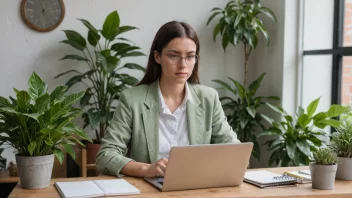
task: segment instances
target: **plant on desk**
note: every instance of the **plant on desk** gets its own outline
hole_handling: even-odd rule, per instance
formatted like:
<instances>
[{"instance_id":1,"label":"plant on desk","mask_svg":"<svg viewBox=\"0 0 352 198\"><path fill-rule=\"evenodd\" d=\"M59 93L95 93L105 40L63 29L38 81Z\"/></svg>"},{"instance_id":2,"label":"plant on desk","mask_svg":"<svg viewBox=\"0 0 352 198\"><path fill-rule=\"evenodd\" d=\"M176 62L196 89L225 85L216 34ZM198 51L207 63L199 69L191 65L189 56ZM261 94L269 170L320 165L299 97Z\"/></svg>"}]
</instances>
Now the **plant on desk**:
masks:
<instances>
[{"instance_id":1,"label":"plant on desk","mask_svg":"<svg viewBox=\"0 0 352 198\"><path fill-rule=\"evenodd\" d=\"M138 28L131 26L120 26L120 18L117 11L112 11L106 18L100 31L96 28L88 21L84 19L78 19L88 28L87 40L77 32L72 30L64 30L67 40L61 41L62 43L67 44L76 49L78 54L68 55L59 60L71 60L82 61L86 63L87 69L83 74L75 69L67 71L56 76L56 78L69 74L76 74L65 83L69 88L76 84L81 83L86 86L84 95L80 101L80 106L86 110L82 115L85 124L84 128L90 125L95 132L96 136L94 140L94 144L87 143L88 164L95 164L95 156L100 146L101 140L104 136L106 130L115 110L121 92L125 89L137 84L138 80L134 77L125 72L128 70L140 71L144 72L145 68L135 63L128 62L122 65L121 61L131 57L146 56L140 51L140 48L127 39L120 35Z\"/></svg>"},{"instance_id":2,"label":"plant on desk","mask_svg":"<svg viewBox=\"0 0 352 198\"><path fill-rule=\"evenodd\" d=\"M47 85L36 73L32 73L28 83L28 91L13 89L16 93L16 98L10 97L11 102L4 97L0 97L0 145L7 144L11 146L17 150L16 160L22 187L32 189L44 188L49 185L51 177L54 159L54 154L61 164L64 158L63 149L75 159L75 154L72 146L77 143L84 146L78 138L82 138L86 140L91 141L90 139L81 128L71 121L82 113L82 109L71 107L84 95L84 91L76 94L65 96L67 88L66 86L59 86L49 94Z\"/></svg>"},{"instance_id":3,"label":"plant on desk","mask_svg":"<svg viewBox=\"0 0 352 198\"><path fill-rule=\"evenodd\" d=\"M278 139L267 141L268 147L272 153L269 159L269 164L270 166L275 163L280 166L299 166L308 165L312 156L312 152L317 150L319 147L328 145L329 139L328 134L323 129L328 126L339 127L341 122L332 118L338 117L341 113L345 112L347 108L339 105L332 105L327 112L316 112L320 99L320 97L310 103L305 112L302 107L298 107L295 116L289 115L284 109L272 105L268 103L267 105L276 112L281 114L284 120L277 122L270 118L264 115L261 115L272 125L267 130L258 136L270 135L273 136L279 136Z\"/></svg>"},{"instance_id":4,"label":"plant on desk","mask_svg":"<svg viewBox=\"0 0 352 198\"><path fill-rule=\"evenodd\" d=\"M335 179L337 167L337 165L339 161L336 154L329 148L319 148L319 149L313 152L313 161L309 164L311 174L312 182L312 187L315 189L320 189L329 190L334 188Z\"/></svg>"},{"instance_id":5,"label":"plant on desk","mask_svg":"<svg viewBox=\"0 0 352 198\"><path fill-rule=\"evenodd\" d=\"M253 49L257 49L259 34L263 35L266 41L267 46L269 46L269 36L266 28L263 22L259 16L261 15L269 17L272 20L276 22L276 18L273 12L268 8L262 6L259 0L239 0L237 1L229 1L226 5L224 9L218 8L214 8L211 10L212 14L208 19L207 26L216 17L219 15L220 17L213 31L213 37L214 41L219 33L222 37L222 46L225 52L229 44L235 46L242 43L244 47L244 80L243 84L231 78L228 79L232 82L229 84L220 80L213 80L226 90L230 91L233 96L220 98L221 101L224 102L223 107L227 115L228 121L231 126L237 134L238 139L242 142L253 142L254 144L252 156L258 160L260 159L260 148L257 141L256 132L260 129L264 130L265 129L262 123L262 118L258 112L259 109L269 100L279 100L279 98L275 96L270 96L268 97L255 95L265 75L265 73L262 74L248 86L247 81L248 64L250 55Z\"/></svg>"},{"instance_id":6,"label":"plant on desk","mask_svg":"<svg viewBox=\"0 0 352 198\"><path fill-rule=\"evenodd\" d=\"M331 140L330 147L337 155L339 159L340 163L338 166L336 176L337 179L348 180L352 180L352 123L348 122L343 122L343 123L338 129L337 127L337 131L332 134L332 138Z\"/></svg>"}]
</instances>

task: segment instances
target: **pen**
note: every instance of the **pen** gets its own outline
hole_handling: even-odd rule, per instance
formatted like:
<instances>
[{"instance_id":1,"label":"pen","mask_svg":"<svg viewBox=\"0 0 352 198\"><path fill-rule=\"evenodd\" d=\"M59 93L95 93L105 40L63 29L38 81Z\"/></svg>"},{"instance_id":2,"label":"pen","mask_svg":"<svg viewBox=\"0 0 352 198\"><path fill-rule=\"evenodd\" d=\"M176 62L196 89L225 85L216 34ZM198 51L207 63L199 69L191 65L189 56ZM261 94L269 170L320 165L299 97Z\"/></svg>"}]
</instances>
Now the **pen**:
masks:
<instances>
[{"instance_id":1,"label":"pen","mask_svg":"<svg viewBox=\"0 0 352 198\"><path fill-rule=\"evenodd\" d=\"M298 171L299 174L310 175L310 174L300 171Z\"/></svg>"}]
</instances>

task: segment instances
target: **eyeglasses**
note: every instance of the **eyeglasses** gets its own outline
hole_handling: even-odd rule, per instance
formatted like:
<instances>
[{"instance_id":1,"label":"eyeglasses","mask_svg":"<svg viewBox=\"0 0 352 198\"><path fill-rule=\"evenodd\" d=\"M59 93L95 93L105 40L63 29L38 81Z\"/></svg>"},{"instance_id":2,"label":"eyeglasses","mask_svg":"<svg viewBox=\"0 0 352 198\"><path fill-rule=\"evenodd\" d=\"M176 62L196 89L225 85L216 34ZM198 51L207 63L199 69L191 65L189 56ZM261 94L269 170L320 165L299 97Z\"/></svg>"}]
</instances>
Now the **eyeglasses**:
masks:
<instances>
[{"instance_id":1,"label":"eyeglasses","mask_svg":"<svg viewBox=\"0 0 352 198\"><path fill-rule=\"evenodd\" d=\"M199 59L199 56L197 55L189 55L185 57L183 57L179 55L166 54L168 55L166 55L168 58L170 63L175 65L176 64L177 64L184 59L185 59L185 61L186 65L191 66L195 65Z\"/></svg>"}]
</instances>

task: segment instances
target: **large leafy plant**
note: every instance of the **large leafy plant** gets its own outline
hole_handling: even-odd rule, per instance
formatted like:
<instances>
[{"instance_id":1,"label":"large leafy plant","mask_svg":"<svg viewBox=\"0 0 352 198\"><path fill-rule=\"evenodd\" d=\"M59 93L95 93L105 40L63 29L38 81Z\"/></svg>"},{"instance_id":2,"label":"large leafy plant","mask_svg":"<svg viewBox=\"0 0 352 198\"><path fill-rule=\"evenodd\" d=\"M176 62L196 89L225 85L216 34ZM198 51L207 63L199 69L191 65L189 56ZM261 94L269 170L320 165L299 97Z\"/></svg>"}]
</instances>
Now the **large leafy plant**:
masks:
<instances>
[{"instance_id":1,"label":"large leafy plant","mask_svg":"<svg viewBox=\"0 0 352 198\"><path fill-rule=\"evenodd\" d=\"M258 88L259 88L265 73L258 78L254 81L246 88L234 79L230 78L233 83L232 86L222 81L218 80L212 80L224 88L232 93L234 97L221 97L220 99L223 103L223 108L226 112L228 121L231 126L237 134L238 139L242 142L248 142L250 141L254 143L253 151L252 156L259 160L260 158L260 149L259 145L257 141L256 133L258 128L265 129L264 125L262 123L262 118L258 111L259 108L266 104L264 103L271 100L279 100L279 98L274 96L264 97L255 95Z\"/></svg>"},{"instance_id":2,"label":"large leafy plant","mask_svg":"<svg viewBox=\"0 0 352 198\"><path fill-rule=\"evenodd\" d=\"M320 99L320 97L310 103L305 111L302 107L298 107L295 116L291 116L282 108L267 104L271 109L282 115L283 120L279 122L276 122L272 119L264 115L262 116L272 125L267 130L258 136L271 135L279 136L279 138L274 140L270 140L265 143L268 144L269 149L272 153L269 160L269 166L275 163L280 166L295 166L308 165L312 156L312 152L317 151L318 148L327 145L329 141L329 136L323 129L328 126L335 127L335 128L340 126L341 122L332 118L338 117L342 113L346 111L346 107L338 105L332 105L327 112L316 112Z\"/></svg>"},{"instance_id":3,"label":"large leafy plant","mask_svg":"<svg viewBox=\"0 0 352 198\"><path fill-rule=\"evenodd\" d=\"M336 129L337 131L332 134L332 138L329 146L337 155L339 157L348 158L352 158L352 126L350 123L344 122L342 123L340 127Z\"/></svg>"},{"instance_id":4,"label":"large leafy plant","mask_svg":"<svg viewBox=\"0 0 352 198\"><path fill-rule=\"evenodd\" d=\"M25 156L42 156L51 154L55 154L59 161L62 163L64 156L62 150L64 150L75 159L75 154L72 145L79 144L84 146L78 138L91 141L81 128L71 121L82 113L82 109L71 107L84 95L84 91L67 96L65 96L67 88L66 86L59 86L49 94L47 84L34 72L30 78L28 84L28 91L13 89L16 93L16 98L10 97L10 101L5 98L0 96L0 146L4 144L10 145L18 151L18 155Z\"/></svg>"},{"instance_id":5,"label":"large leafy plant","mask_svg":"<svg viewBox=\"0 0 352 198\"><path fill-rule=\"evenodd\" d=\"M263 34L268 46L270 42L269 41L269 36L265 26L264 27L263 21L259 18L258 14L263 14L267 16L271 19L276 22L276 18L273 12L268 8L261 6L260 1L258 0L239 0L235 1L229 1L224 9L218 8L214 8L211 10L212 14L209 18L207 24L208 25L216 16L220 15L221 16L218 22L213 31L213 38L215 42L216 37L219 33L222 37L222 46L225 51L229 44L236 46L241 43L243 43L244 47L245 72L244 77L244 87L246 87L247 81L248 64L250 53L251 55L252 50L256 48L258 43L258 36L260 32Z\"/></svg>"},{"instance_id":6,"label":"large leafy plant","mask_svg":"<svg viewBox=\"0 0 352 198\"><path fill-rule=\"evenodd\" d=\"M69 88L78 83L83 83L86 87L85 95L80 99L80 106L86 110L82 115L85 123L84 128L89 125L95 130L96 136L96 143L100 143L101 139L104 135L106 129L116 107L116 102L119 98L121 91L136 84L139 81L134 77L124 72L124 69L130 69L144 71L146 69L136 63L126 63L121 66L121 60L128 57L145 56L142 52L138 51L140 48L127 39L119 36L124 33L138 28L129 26L120 26L120 18L117 11L112 11L106 18L101 30L96 29L89 21L83 19L79 19L88 29L87 40L77 32L72 30L62 30L65 32L67 39L61 42L69 45L78 50L80 54L70 55L65 56L61 60L71 59L86 62L88 67L86 72L82 73L74 69L62 73L55 77L56 78L71 73L76 73L65 83Z\"/></svg>"}]
</instances>

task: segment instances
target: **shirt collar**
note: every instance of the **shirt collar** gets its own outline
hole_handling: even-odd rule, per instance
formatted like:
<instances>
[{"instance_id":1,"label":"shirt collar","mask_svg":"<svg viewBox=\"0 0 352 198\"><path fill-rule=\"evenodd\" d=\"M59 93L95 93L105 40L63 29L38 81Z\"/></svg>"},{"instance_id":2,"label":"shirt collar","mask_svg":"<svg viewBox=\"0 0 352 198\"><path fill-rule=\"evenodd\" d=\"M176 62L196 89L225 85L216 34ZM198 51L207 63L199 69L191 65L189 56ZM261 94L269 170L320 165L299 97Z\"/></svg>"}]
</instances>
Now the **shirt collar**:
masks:
<instances>
[{"instance_id":1,"label":"shirt collar","mask_svg":"<svg viewBox=\"0 0 352 198\"><path fill-rule=\"evenodd\" d=\"M186 81L185 86L185 95L183 101L180 106L181 110L186 110L187 102L189 99L189 93L190 93L188 84ZM161 109L164 114L168 108L165 102L160 89L159 79L158 81L158 89L160 104L160 109Z\"/></svg>"}]
</instances>

